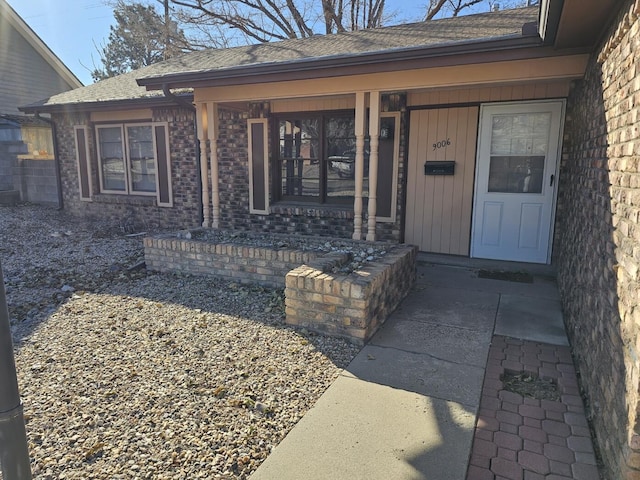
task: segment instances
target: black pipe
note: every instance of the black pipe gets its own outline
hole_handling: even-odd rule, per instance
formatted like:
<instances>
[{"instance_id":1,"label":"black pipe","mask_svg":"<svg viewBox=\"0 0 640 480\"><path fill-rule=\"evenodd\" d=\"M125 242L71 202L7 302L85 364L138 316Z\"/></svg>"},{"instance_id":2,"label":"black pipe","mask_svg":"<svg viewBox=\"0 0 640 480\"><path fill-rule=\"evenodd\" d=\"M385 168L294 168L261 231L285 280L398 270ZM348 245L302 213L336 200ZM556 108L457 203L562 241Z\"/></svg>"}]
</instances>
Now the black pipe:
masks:
<instances>
[{"instance_id":1,"label":"black pipe","mask_svg":"<svg viewBox=\"0 0 640 480\"><path fill-rule=\"evenodd\" d=\"M162 90L166 98L170 98L180 105L193 111L196 111L196 107L192 103L185 99L172 93L168 84L162 84Z\"/></svg>"},{"instance_id":2,"label":"black pipe","mask_svg":"<svg viewBox=\"0 0 640 480\"><path fill-rule=\"evenodd\" d=\"M22 404L20 400L14 359L9 316L1 264L0 265L0 281L1 285L0 292L0 465L4 480L32 480L31 471Z\"/></svg>"},{"instance_id":3,"label":"black pipe","mask_svg":"<svg viewBox=\"0 0 640 480\"><path fill-rule=\"evenodd\" d=\"M48 118L41 117L40 113L36 111L35 117L41 120L45 121L50 124L54 153L54 166L55 170L57 191L58 203L58 210L62 210L64 206L63 199L61 171L59 149L59 145L57 139L57 131L55 122L52 119Z\"/></svg>"}]
</instances>

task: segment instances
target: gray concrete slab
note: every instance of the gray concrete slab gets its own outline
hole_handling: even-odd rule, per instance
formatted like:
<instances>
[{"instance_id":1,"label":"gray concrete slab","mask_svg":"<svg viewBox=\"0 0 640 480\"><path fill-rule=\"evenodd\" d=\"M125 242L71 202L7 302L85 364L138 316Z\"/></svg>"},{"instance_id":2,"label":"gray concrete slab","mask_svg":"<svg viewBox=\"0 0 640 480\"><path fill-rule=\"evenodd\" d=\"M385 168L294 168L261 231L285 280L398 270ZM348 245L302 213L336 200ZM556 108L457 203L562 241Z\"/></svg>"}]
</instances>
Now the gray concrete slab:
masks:
<instances>
[{"instance_id":1,"label":"gray concrete slab","mask_svg":"<svg viewBox=\"0 0 640 480\"><path fill-rule=\"evenodd\" d=\"M564 325L560 301L552 299L530 297L518 295L509 295L503 294L501 298L496 321L495 334L527 340L535 341L557 345L569 345Z\"/></svg>"},{"instance_id":2,"label":"gray concrete slab","mask_svg":"<svg viewBox=\"0 0 640 480\"><path fill-rule=\"evenodd\" d=\"M448 286L467 292L480 292L502 294L514 294L539 298L560 299L555 279L551 276L533 274L533 283L524 283L490 279L478 278L478 270L466 267L452 267L441 265L434 265L422 262L417 269L417 286L432 287ZM501 265L497 264L493 268L499 270Z\"/></svg>"},{"instance_id":3,"label":"gray concrete slab","mask_svg":"<svg viewBox=\"0 0 640 480\"><path fill-rule=\"evenodd\" d=\"M387 322L396 319L414 321L484 330L493 328L499 301L499 295L477 291L462 290L448 286L435 286L417 285L402 303Z\"/></svg>"},{"instance_id":4,"label":"gray concrete slab","mask_svg":"<svg viewBox=\"0 0 640 480\"><path fill-rule=\"evenodd\" d=\"M475 416L479 406L487 355L494 328L496 334L551 343L566 341L555 281L543 267L535 271L534 282L530 284L478 278L477 271L467 266L446 267L422 261L418 268L418 281L416 287L341 375L252 476L251 480L350 480L354 479L435 480L464 480L472 444ZM492 269L492 261L482 267Z\"/></svg>"},{"instance_id":5,"label":"gray concrete slab","mask_svg":"<svg viewBox=\"0 0 640 480\"><path fill-rule=\"evenodd\" d=\"M460 327L394 318L384 324L369 344L372 345L401 349L413 352L426 354L445 361L481 367L485 366L492 334L492 330L488 323L479 323L485 329ZM465 348L459 348L462 342Z\"/></svg>"},{"instance_id":6,"label":"gray concrete slab","mask_svg":"<svg viewBox=\"0 0 640 480\"><path fill-rule=\"evenodd\" d=\"M555 267L552 265L517 262L488 259L471 258L462 256L419 252L417 259L419 263L428 263L434 265L449 267L462 267L472 269L499 269L505 271L525 271L533 274L554 277L556 276Z\"/></svg>"},{"instance_id":7,"label":"gray concrete slab","mask_svg":"<svg viewBox=\"0 0 640 480\"><path fill-rule=\"evenodd\" d=\"M379 480L464 480L473 434L475 413L455 402L439 400L415 393L351 377L341 376L304 417L252 476L250 480L352 480L356 479Z\"/></svg>"},{"instance_id":8,"label":"gray concrete slab","mask_svg":"<svg viewBox=\"0 0 640 480\"><path fill-rule=\"evenodd\" d=\"M478 406L484 373L484 366L480 367L442 360L429 355L409 352L393 348L381 347L369 344L361 351L347 368L344 375L370 382L441 399L451 400L474 409Z\"/></svg>"}]
</instances>

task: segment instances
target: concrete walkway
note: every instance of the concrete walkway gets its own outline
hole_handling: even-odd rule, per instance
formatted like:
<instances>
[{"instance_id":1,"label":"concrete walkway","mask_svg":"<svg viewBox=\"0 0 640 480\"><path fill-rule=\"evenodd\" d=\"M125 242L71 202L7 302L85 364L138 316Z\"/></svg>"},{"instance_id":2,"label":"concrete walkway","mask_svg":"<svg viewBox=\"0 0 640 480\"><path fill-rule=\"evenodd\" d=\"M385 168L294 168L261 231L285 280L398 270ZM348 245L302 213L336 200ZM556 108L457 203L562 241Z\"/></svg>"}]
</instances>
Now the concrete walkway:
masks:
<instances>
[{"instance_id":1,"label":"concrete walkway","mask_svg":"<svg viewBox=\"0 0 640 480\"><path fill-rule=\"evenodd\" d=\"M510 338L543 345L555 345L568 350L557 289L547 267L490 262L475 262L461 258L458 265L450 265L452 258L420 255L417 285L400 307L253 475L252 480L358 479L431 480L449 480L511 478L520 480L542 478L552 472L542 439L527 443L535 452L519 453L525 450L524 439L518 440L518 422L524 424L523 418L504 425L512 444L502 445L501 409L518 402L502 402L500 376L504 371L502 354ZM582 445L579 459L562 450L566 460L559 478L568 478L573 464L581 463L577 471L582 475L594 468L593 450ZM531 270L533 283L479 278L480 273ZM491 355L497 363L485 372L492 341L503 349ZM533 465L520 466L519 458L526 462L539 461ZM550 455L558 456L560 451L549 448ZM585 424L583 419L570 418L581 425ZM494 387L483 393L483 384ZM540 429L544 419L538 419Z\"/></svg>"}]
</instances>

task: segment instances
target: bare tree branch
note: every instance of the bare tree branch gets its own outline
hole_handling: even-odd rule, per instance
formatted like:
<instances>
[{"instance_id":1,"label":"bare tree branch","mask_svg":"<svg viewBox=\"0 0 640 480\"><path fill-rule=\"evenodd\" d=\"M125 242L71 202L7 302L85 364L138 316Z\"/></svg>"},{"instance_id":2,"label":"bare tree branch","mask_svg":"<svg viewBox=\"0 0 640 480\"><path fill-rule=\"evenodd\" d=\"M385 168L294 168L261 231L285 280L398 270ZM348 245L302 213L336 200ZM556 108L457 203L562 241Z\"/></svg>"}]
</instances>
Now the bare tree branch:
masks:
<instances>
[{"instance_id":1,"label":"bare tree branch","mask_svg":"<svg viewBox=\"0 0 640 480\"><path fill-rule=\"evenodd\" d=\"M239 32L248 40L263 42L291 38L302 38L311 36L317 33L332 33L381 26L384 15L385 0L170 0L171 4L182 9L184 19L189 18L194 25L212 24L223 25ZM345 8L350 12L350 23L345 25ZM318 23L324 26L323 31L316 32L313 26ZM191 15L185 14L184 11L191 12Z\"/></svg>"},{"instance_id":2,"label":"bare tree branch","mask_svg":"<svg viewBox=\"0 0 640 480\"><path fill-rule=\"evenodd\" d=\"M462 0L457 0L457 4L455 5L454 6L452 16L456 17L461 11L477 4L483 1L484 0L470 0L465 2Z\"/></svg>"},{"instance_id":3,"label":"bare tree branch","mask_svg":"<svg viewBox=\"0 0 640 480\"><path fill-rule=\"evenodd\" d=\"M448 0L438 0L436 4L432 6L429 7L425 20L426 21L432 20L434 16L438 14L446 2Z\"/></svg>"}]
</instances>

